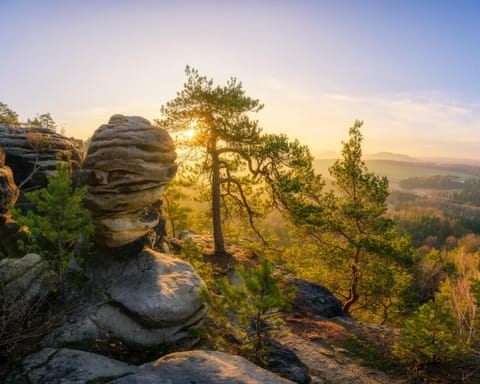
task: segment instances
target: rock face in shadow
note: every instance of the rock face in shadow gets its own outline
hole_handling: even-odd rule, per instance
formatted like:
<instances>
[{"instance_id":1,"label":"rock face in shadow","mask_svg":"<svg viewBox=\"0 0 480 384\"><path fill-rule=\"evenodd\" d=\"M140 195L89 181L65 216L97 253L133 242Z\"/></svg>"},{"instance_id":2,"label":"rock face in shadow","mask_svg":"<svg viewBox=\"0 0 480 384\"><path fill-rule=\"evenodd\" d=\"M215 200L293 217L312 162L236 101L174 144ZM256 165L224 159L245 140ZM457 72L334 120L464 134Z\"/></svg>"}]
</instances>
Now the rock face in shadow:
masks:
<instances>
[{"instance_id":1,"label":"rock face in shadow","mask_svg":"<svg viewBox=\"0 0 480 384\"><path fill-rule=\"evenodd\" d=\"M296 297L294 303L294 309L306 312L316 316L326 317L328 318L345 315L342 310L341 302L326 288L318 284L317 284L291 276L289 276L288 281L296 287Z\"/></svg>"},{"instance_id":2,"label":"rock face in shadow","mask_svg":"<svg viewBox=\"0 0 480 384\"><path fill-rule=\"evenodd\" d=\"M190 332L202 325L207 313L207 308L199 296L199 290L205 284L189 264L173 256L148 249L144 249L139 255L126 255L100 259L91 264L87 273L93 285L89 288L93 293L89 303L81 313L59 332L46 341L47 346L65 343L78 344L88 344L108 334L110 338L121 341L125 346L136 349L177 344L191 346L197 339Z\"/></svg>"},{"instance_id":3,"label":"rock face in shadow","mask_svg":"<svg viewBox=\"0 0 480 384\"><path fill-rule=\"evenodd\" d=\"M4 125L0 125L0 146L5 152L5 164L12 169L14 178L17 186L28 179L24 186L25 189L44 187L47 185L47 176L55 171L57 161L67 162L71 165L73 170L80 168L84 155L83 150L77 142L61 135L52 130L45 128L36 128L14 127ZM38 170L32 174L33 169Z\"/></svg>"},{"instance_id":4,"label":"rock face in shadow","mask_svg":"<svg viewBox=\"0 0 480 384\"><path fill-rule=\"evenodd\" d=\"M0 297L3 309L7 310L13 313L17 312L22 313L30 308L46 297L52 287L53 279L51 272L48 272L47 264L38 254L28 254L21 258L7 258L0 260Z\"/></svg>"},{"instance_id":5,"label":"rock face in shadow","mask_svg":"<svg viewBox=\"0 0 480 384\"><path fill-rule=\"evenodd\" d=\"M97 244L106 247L120 247L145 235L159 223L161 199L162 192L167 182L175 176L177 168L175 163L176 155L173 141L166 131L161 128L151 125L149 121L141 117L131 116L115 115L110 118L109 123L101 126L94 134L80 175L81 181L90 187L85 202L87 207L91 210L97 229Z\"/></svg>"}]
</instances>

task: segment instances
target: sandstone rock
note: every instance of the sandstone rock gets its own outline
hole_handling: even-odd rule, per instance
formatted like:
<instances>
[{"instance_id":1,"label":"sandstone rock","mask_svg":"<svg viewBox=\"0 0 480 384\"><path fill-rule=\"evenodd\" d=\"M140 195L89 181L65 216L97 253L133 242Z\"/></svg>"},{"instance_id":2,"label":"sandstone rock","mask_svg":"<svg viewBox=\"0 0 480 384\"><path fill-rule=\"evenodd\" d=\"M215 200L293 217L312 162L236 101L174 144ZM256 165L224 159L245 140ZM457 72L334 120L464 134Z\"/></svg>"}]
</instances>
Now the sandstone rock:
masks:
<instances>
[{"instance_id":1,"label":"sandstone rock","mask_svg":"<svg viewBox=\"0 0 480 384\"><path fill-rule=\"evenodd\" d=\"M119 247L135 240L148 233L159 223L161 195L166 183L175 176L177 167L175 163L176 155L173 141L166 131L161 128L151 125L149 121L141 117L131 116L115 115L110 118L109 123L101 126L94 134L80 175L81 181L89 186L89 191L86 197L86 205L92 212L97 229L97 244L109 247Z\"/></svg>"},{"instance_id":2,"label":"sandstone rock","mask_svg":"<svg viewBox=\"0 0 480 384\"><path fill-rule=\"evenodd\" d=\"M290 276L287 278L291 284L295 285L296 289L296 298L294 304L295 309L309 312L314 315L330 318L330 317L343 316L342 306L340 301L332 295L332 293L326 288L318 284L313 283Z\"/></svg>"},{"instance_id":3,"label":"sandstone rock","mask_svg":"<svg viewBox=\"0 0 480 384\"><path fill-rule=\"evenodd\" d=\"M47 270L47 266L46 262L42 260L40 256L36 254L29 254L19 259L8 258L0 260L0 295L4 303L9 306L11 305L27 307L32 305L38 300L42 299L49 293L52 282L52 276Z\"/></svg>"},{"instance_id":4,"label":"sandstone rock","mask_svg":"<svg viewBox=\"0 0 480 384\"><path fill-rule=\"evenodd\" d=\"M311 378L308 367L304 364L292 350L277 341L270 339L265 339L264 342L267 348L265 358L269 371L276 373L296 383L303 384L307 384L311 382Z\"/></svg>"},{"instance_id":5,"label":"sandstone rock","mask_svg":"<svg viewBox=\"0 0 480 384\"><path fill-rule=\"evenodd\" d=\"M12 171L9 167L5 165L5 155L4 151L0 147L0 214L5 214L10 206L15 204L18 198L19 194L19 190L16 185L14 180Z\"/></svg>"},{"instance_id":6,"label":"sandstone rock","mask_svg":"<svg viewBox=\"0 0 480 384\"><path fill-rule=\"evenodd\" d=\"M108 333L112 338L120 340L129 347L138 348L179 343L190 344L197 340L188 332L200 326L205 318L207 310L198 293L204 283L189 264L172 256L146 249L136 256L104 258L95 262L87 272L95 286L90 289L98 293L97 301L73 323L62 330L61 334L46 342L51 344L55 342L84 343Z\"/></svg>"},{"instance_id":7,"label":"sandstone rock","mask_svg":"<svg viewBox=\"0 0 480 384\"><path fill-rule=\"evenodd\" d=\"M153 362L145 364L139 367L136 373L122 377L111 382L113 384L180 384L191 383L214 384L240 384L244 383L253 384L272 384L293 383L290 381L279 377L274 374L255 365L242 357L230 355L220 352L195 350L193 351L173 353Z\"/></svg>"},{"instance_id":8,"label":"sandstone rock","mask_svg":"<svg viewBox=\"0 0 480 384\"><path fill-rule=\"evenodd\" d=\"M14 127L4 125L0 125L0 145L5 152L5 164L12 169L14 178L17 185L19 185L31 175L34 168L38 168L23 188L28 188L43 187L47 185L47 176L55 171L57 161L69 162L74 170L80 168L83 158L84 153L78 143L59 134L49 129L43 128L36 128Z\"/></svg>"},{"instance_id":9,"label":"sandstone rock","mask_svg":"<svg viewBox=\"0 0 480 384\"><path fill-rule=\"evenodd\" d=\"M219 352L199 350L169 354L155 361L137 367L97 354L77 350L46 348L39 352L29 356L22 361L21 368L9 374L4 384L59 384L63 383L74 384L100 383L131 384L183 384L187 383L216 384L240 384L244 383L253 384L286 384L291 382L259 367L241 357Z\"/></svg>"},{"instance_id":10,"label":"sandstone rock","mask_svg":"<svg viewBox=\"0 0 480 384\"><path fill-rule=\"evenodd\" d=\"M101 355L82 351L67 349L60 349L46 348L35 354L28 356L21 364L22 372L18 371L10 374L6 380L6 384L17 384L21 383L40 384L58 384L62 383L75 384L83 384L95 382L103 383L136 371L136 367Z\"/></svg>"}]
</instances>

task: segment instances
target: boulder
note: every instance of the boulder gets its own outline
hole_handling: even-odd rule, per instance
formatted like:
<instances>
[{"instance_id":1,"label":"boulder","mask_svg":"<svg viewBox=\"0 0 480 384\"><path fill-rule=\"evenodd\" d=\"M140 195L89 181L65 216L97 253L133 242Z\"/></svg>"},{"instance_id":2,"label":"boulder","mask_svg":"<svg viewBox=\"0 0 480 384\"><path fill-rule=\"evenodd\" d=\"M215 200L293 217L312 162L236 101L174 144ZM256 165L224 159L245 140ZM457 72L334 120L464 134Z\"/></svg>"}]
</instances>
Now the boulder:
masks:
<instances>
[{"instance_id":1,"label":"boulder","mask_svg":"<svg viewBox=\"0 0 480 384\"><path fill-rule=\"evenodd\" d=\"M325 317L329 318L339 316L343 316L342 306L340 301L332 295L332 293L326 288L318 284L306 281L292 276L287 276L288 281L296 287L296 297L293 304L294 309L307 312L317 316Z\"/></svg>"},{"instance_id":2,"label":"boulder","mask_svg":"<svg viewBox=\"0 0 480 384\"><path fill-rule=\"evenodd\" d=\"M50 129L44 128L37 128L15 127L4 125L0 125L0 145L5 152L5 164L12 169L16 184L19 185L26 181L24 188L27 189L39 187L45 187L47 184L47 176L55 171L57 161L68 162L74 170L80 168L84 154L83 150L77 142L61 135Z\"/></svg>"},{"instance_id":3,"label":"boulder","mask_svg":"<svg viewBox=\"0 0 480 384\"><path fill-rule=\"evenodd\" d=\"M49 293L53 279L52 275L48 271L46 262L42 260L40 256L36 254L29 254L19 259L7 258L0 260L0 295L3 303L9 307L14 306L19 309L23 307L26 309L45 297Z\"/></svg>"},{"instance_id":4,"label":"boulder","mask_svg":"<svg viewBox=\"0 0 480 384\"><path fill-rule=\"evenodd\" d=\"M113 339L119 340L127 346L138 349L164 345L178 344L191 345L197 340L190 332L202 325L207 313L207 308L199 296L199 292L204 283L189 264L175 257L145 248L138 256L127 255L98 260L88 267L87 273L94 285L89 289L98 294L92 304L74 321L48 340L46 344L67 343L83 344L107 334Z\"/></svg>"},{"instance_id":5,"label":"boulder","mask_svg":"<svg viewBox=\"0 0 480 384\"><path fill-rule=\"evenodd\" d=\"M217 384L286 384L291 382L259 367L241 357L219 352L197 350L170 354L155 361L138 366L131 365L97 354L64 348L60 349L46 348L22 360L20 369L10 373L5 380L5 384L78 384L99 383L132 384L183 384L188 383Z\"/></svg>"},{"instance_id":6,"label":"boulder","mask_svg":"<svg viewBox=\"0 0 480 384\"><path fill-rule=\"evenodd\" d=\"M153 362L145 364L139 367L137 372L114 380L110 383L115 384L178 384L191 383L214 384L275 384L292 383L291 381L281 378L270 372L255 365L242 357L214 351L195 350L191 351L172 353Z\"/></svg>"},{"instance_id":7,"label":"boulder","mask_svg":"<svg viewBox=\"0 0 480 384\"><path fill-rule=\"evenodd\" d=\"M79 175L80 182L90 186L85 201L87 207L91 210L97 230L97 244L106 247L119 247L136 240L147 234L158 225L160 216L161 194L167 182L175 176L177 168L175 162L176 154L173 140L164 129L154 126L143 117L115 115L110 118L109 123L101 126L94 134L82 169Z\"/></svg>"},{"instance_id":8,"label":"boulder","mask_svg":"<svg viewBox=\"0 0 480 384\"><path fill-rule=\"evenodd\" d=\"M103 383L108 382L114 379L136 371L136 367L101 355L77 350L67 349L60 349L46 348L24 359L21 364L21 369L11 373L5 380L5 384L21 384L25 383L34 384L57 384L66 383L70 384Z\"/></svg>"},{"instance_id":9,"label":"boulder","mask_svg":"<svg viewBox=\"0 0 480 384\"><path fill-rule=\"evenodd\" d=\"M272 339L265 339L264 342L266 346L266 352L264 357L269 370L296 383L303 384L307 384L311 382L311 378L308 367L303 363L293 351L286 346Z\"/></svg>"}]
</instances>

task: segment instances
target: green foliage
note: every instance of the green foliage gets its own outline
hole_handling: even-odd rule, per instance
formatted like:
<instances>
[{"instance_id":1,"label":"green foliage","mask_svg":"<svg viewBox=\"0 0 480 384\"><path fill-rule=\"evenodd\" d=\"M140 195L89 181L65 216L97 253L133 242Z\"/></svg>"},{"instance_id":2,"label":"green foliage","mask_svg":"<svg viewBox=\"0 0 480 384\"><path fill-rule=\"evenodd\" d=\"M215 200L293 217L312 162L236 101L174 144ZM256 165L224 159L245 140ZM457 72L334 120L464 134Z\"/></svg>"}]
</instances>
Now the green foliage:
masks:
<instances>
[{"instance_id":1,"label":"green foliage","mask_svg":"<svg viewBox=\"0 0 480 384\"><path fill-rule=\"evenodd\" d=\"M411 318L406 321L401 333L399 341L394 345L393 350L394 354L403 361L409 363L424 363L447 362L460 359L465 356L467 350L461 339L457 337L454 319L448 309L447 303L439 296L434 299L422 305Z\"/></svg>"},{"instance_id":2,"label":"green foliage","mask_svg":"<svg viewBox=\"0 0 480 384\"><path fill-rule=\"evenodd\" d=\"M12 213L19 224L27 227L30 241L26 246L29 250L39 253L44 259L48 261L51 268L55 273L61 286L63 295L64 271L73 255L73 248L76 241L82 235L86 240L93 232L94 228L91 223L89 211L83 206L82 201L87 190L85 186L74 191L69 168L66 164L57 163L57 173L48 176L48 184L46 188L39 189L25 194L28 200L34 205L25 215L18 209L12 209Z\"/></svg>"},{"instance_id":3,"label":"green foliage","mask_svg":"<svg viewBox=\"0 0 480 384\"><path fill-rule=\"evenodd\" d=\"M185 200L188 196L184 191L178 181L172 180L167 186L162 194L163 204L163 209L165 216L167 227L167 232L176 237L181 231L193 228L191 219L193 211L194 211L192 207L182 204L182 200Z\"/></svg>"},{"instance_id":4,"label":"green foliage","mask_svg":"<svg viewBox=\"0 0 480 384\"><path fill-rule=\"evenodd\" d=\"M311 239L309 244L314 244L319 262L317 268L325 268L322 274L328 281L319 281L343 298L343 309L347 314L357 309L366 309L374 313L379 313L379 306L393 309L393 303L399 304L400 294L409 280L405 267L412 263L412 250L409 238L397 230L394 222L385 216L387 210L388 180L369 172L362 158L361 144L363 139L360 130L362 123L357 120L349 132L349 140L343 143L342 158L334 162L329 171L334 180L334 190L324 191L324 185L319 177L315 177L307 167L302 167L307 172L298 174L298 178L287 178L283 183L279 183L282 197L295 224ZM391 289L389 280L399 282L398 292ZM387 274L380 279L379 269ZM387 321L386 312L382 320ZM302 254L303 246L297 251Z\"/></svg>"},{"instance_id":5,"label":"green foliage","mask_svg":"<svg viewBox=\"0 0 480 384\"><path fill-rule=\"evenodd\" d=\"M15 126L19 126L20 124L17 113L9 108L7 104L0 102L0 124L3 124Z\"/></svg>"},{"instance_id":6,"label":"green foliage","mask_svg":"<svg viewBox=\"0 0 480 384\"><path fill-rule=\"evenodd\" d=\"M57 129L57 125L56 123L51 116L50 113L43 113L45 114L41 114L37 115L34 119L27 119L26 126L30 127L31 128L45 128L50 129L55 131Z\"/></svg>"},{"instance_id":7,"label":"green foliage","mask_svg":"<svg viewBox=\"0 0 480 384\"><path fill-rule=\"evenodd\" d=\"M471 286L472 294L474 295L476 302L477 305L480 306L480 279L473 281Z\"/></svg>"},{"instance_id":8,"label":"green foliage","mask_svg":"<svg viewBox=\"0 0 480 384\"><path fill-rule=\"evenodd\" d=\"M161 126L177 135L177 146L188 149L188 159L197 164L191 168L197 178L197 186L211 185L210 194L215 251L220 254L225 253L221 217L222 203L224 211L230 206L237 207L244 216L249 216L252 224L255 213L246 186L254 183L254 180L243 174L247 163L245 152L246 147L259 143L260 129L256 121L251 120L248 114L259 111L263 106L256 100L246 96L241 83L234 78L230 79L225 86L214 86L213 81L201 76L198 71L187 66L186 70L187 80L182 91L178 92L176 97L161 108L163 119L156 122ZM184 132L191 132L192 128L195 134L191 137L184 136Z\"/></svg>"},{"instance_id":9,"label":"green foliage","mask_svg":"<svg viewBox=\"0 0 480 384\"><path fill-rule=\"evenodd\" d=\"M231 285L227 278L220 279L214 289L218 293L208 294L206 298L216 320L226 325L245 342L244 347L248 350L253 350L259 358L264 349L263 339L282 322L279 316L279 310L286 307L288 303L293 297L294 293L293 289L283 289L281 282L281 277L274 274L269 261L264 258L258 268L245 268L241 266L236 270L241 280L241 285ZM240 325L239 329L236 324Z\"/></svg>"},{"instance_id":10,"label":"green foliage","mask_svg":"<svg viewBox=\"0 0 480 384\"><path fill-rule=\"evenodd\" d=\"M183 241L182 249L179 257L191 264L195 270L205 282L207 286L214 283L214 272L211 264L207 263L203 260L202 248L191 239L189 237Z\"/></svg>"},{"instance_id":11,"label":"green foliage","mask_svg":"<svg viewBox=\"0 0 480 384\"><path fill-rule=\"evenodd\" d=\"M184 173L182 177L190 180L190 186L196 188L205 201L211 201L210 215L216 253L220 254L224 253L224 228L226 222L233 222L235 227L250 228L257 238L266 243L265 239L259 230L258 223L272 208L283 195L277 185L288 184L288 188L300 188L294 185L300 178L298 172L304 162L311 166L312 159L307 148L296 142L291 142L283 135L263 135L257 121L250 119L251 114L259 111L264 107L260 102L247 96L241 83L234 78L230 79L225 86L215 86L213 82L187 66L186 70L187 80L182 91L177 93L177 97L161 108L163 118L157 121L158 124L176 135L177 146L185 152L185 160L181 168ZM289 167L294 167L296 171L288 171Z\"/></svg>"}]
</instances>

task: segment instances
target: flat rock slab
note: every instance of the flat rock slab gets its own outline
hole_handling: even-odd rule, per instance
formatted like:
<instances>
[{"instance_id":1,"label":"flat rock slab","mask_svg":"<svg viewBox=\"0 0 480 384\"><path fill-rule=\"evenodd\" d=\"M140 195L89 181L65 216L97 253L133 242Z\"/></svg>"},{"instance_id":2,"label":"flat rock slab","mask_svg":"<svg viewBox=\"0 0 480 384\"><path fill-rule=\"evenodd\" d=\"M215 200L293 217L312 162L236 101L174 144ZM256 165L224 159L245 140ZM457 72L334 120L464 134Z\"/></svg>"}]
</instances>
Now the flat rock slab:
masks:
<instances>
[{"instance_id":1,"label":"flat rock slab","mask_svg":"<svg viewBox=\"0 0 480 384\"><path fill-rule=\"evenodd\" d=\"M78 384L101 383L124 384L259 384L286 384L291 382L259 367L241 357L219 352L198 350L171 354L152 362L137 367L97 354L77 350L46 348L24 359L21 365L21 369L11 373L6 379L5 384Z\"/></svg>"},{"instance_id":2,"label":"flat rock slab","mask_svg":"<svg viewBox=\"0 0 480 384\"><path fill-rule=\"evenodd\" d=\"M22 383L39 384L83 384L97 380L103 379L99 382L104 383L127 374L135 372L137 368L116 360L97 354L82 351L67 349L59 349L47 348L26 358L22 363L22 373L19 372L13 373L6 379L6 384L18 384Z\"/></svg>"}]
</instances>

